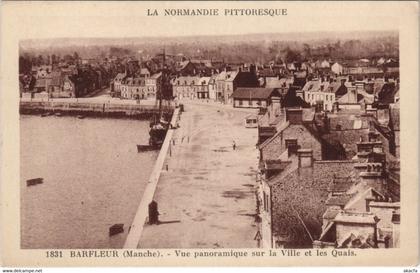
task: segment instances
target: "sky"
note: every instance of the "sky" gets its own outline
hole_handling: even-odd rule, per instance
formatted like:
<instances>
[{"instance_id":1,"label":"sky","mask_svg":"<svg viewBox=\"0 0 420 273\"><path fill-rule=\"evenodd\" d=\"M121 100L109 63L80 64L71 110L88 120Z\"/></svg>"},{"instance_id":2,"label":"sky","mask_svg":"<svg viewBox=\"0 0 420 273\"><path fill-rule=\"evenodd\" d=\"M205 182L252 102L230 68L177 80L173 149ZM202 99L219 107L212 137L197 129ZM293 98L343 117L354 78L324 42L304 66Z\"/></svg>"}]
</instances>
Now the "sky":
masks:
<instances>
[{"instance_id":1,"label":"sky","mask_svg":"<svg viewBox=\"0 0 420 273\"><path fill-rule=\"evenodd\" d=\"M378 2L319 2L250 2L246 1L218 2L207 1L198 3L194 2L97 2L77 3L57 2L43 3L39 2L7 3L3 6L6 15L10 12L18 15L14 23L10 22L12 28L17 28L19 39L70 37L166 37L200 35L222 35L260 33L279 33L329 31L337 31L341 32L375 30L383 31L398 30L400 16L404 9L410 12L410 3ZM222 15L214 17L151 16L147 16L147 9L157 9L162 15L164 8L213 8L218 9L223 13L224 8L272 8L287 9L288 16L271 17L253 16L241 16L227 17ZM396 10L400 11L397 17Z\"/></svg>"}]
</instances>

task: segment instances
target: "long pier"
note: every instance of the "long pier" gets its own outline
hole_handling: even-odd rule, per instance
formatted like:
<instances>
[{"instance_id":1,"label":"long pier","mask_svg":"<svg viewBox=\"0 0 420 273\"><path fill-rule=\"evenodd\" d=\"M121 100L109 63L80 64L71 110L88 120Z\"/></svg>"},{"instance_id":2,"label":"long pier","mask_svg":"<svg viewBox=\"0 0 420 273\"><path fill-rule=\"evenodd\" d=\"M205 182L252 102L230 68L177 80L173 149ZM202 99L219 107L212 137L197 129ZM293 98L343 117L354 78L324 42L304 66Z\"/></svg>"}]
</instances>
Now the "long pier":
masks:
<instances>
[{"instance_id":1,"label":"long pier","mask_svg":"<svg viewBox=\"0 0 420 273\"><path fill-rule=\"evenodd\" d=\"M52 114L59 113L63 115L76 115L121 118L125 117L142 119L149 118L160 111L156 105L125 104L111 103L87 102L73 102L51 101L20 101L20 109L19 107L20 114L38 115L47 114ZM174 110L174 106L163 106L163 112L170 115Z\"/></svg>"},{"instance_id":2,"label":"long pier","mask_svg":"<svg viewBox=\"0 0 420 273\"><path fill-rule=\"evenodd\" d=\"M148 183L144 192L142 198L131 226L124 245L124 248L131 249L137 248L139 242L141 237L144 225L148 216L148 206L153 199L166 157L170 148L171 143L175 128L177 128L177 124L179 117L180 113L180 109L176 108L173 114L171 122L171 127L168 131L165 138L151 174L149 178Z\"/></svg>"}]
</instances>

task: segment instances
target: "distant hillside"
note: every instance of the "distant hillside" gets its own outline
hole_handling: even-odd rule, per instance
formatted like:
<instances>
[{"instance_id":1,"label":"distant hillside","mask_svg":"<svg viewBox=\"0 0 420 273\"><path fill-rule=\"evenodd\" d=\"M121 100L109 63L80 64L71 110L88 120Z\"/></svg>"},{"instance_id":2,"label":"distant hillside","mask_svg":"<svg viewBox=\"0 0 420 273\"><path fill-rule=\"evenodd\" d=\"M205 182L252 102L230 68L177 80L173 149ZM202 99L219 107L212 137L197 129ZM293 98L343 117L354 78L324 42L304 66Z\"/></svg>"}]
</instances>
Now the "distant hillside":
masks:
<instances>
[{"instance_id":1,"label":"distant hillside","mask_svg":"<svg viewBox=\"0 0 420 273\"><path fill-rule=\"evenodd\" d=\"M398 38L398 31L366 31L364 32L308 32L300 33L296 32L286 33L264 33L252 34L230 35L222 35L214 36L210 35L192 36L162 37L141 37L119 38L63 38L22 40L20 43L21 49L41 49L47 47L85 46L107 46L116 45L120 46L127 45L138 45L146 43L161 44L180 43L203 42L214 44L215 43L255 42L256 41L262 41L315 42L323 40L344 40L357 39L361 40L384 37L391 37Z\"/></svg>"},{"instance_id":2,"label":"distant hillside","mask_svg":"<svg viewBox=\"0 0 420 273\"><path fill-rule=\"evenodd\" d=\"M377 32L342 32L274 33L267 33L240 35L200 36L165 37L107 38L68 38L25 40L20 42L20 53L35 56L42 55L47 56L53 54L59 56L68 54L72 55L76 52L81 58L104 57L112 55L112 52L125 52L129 55L138 58L148 58L162 52L164 48L167 54L177 55L181 54L189 58L218 59L230 62L242 62L265 63L272 60L283 61L325 58L333 59L348 58L352 59L377 57L381 56L398 57L399 53L399 37L397 31Z\"/></svg>"}]
</instances>

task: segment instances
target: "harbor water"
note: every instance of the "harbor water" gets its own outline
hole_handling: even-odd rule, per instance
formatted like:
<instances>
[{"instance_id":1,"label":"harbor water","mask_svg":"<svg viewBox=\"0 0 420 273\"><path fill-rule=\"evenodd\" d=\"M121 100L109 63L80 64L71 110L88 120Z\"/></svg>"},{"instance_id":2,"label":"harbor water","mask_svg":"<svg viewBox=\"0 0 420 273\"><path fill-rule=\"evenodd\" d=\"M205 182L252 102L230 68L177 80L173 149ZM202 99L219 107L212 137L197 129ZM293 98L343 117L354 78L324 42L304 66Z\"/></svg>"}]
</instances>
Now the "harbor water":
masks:
<instances>
[{"instance_id":1,"label":"harbor water","mask_svg":"<svg viewBox=\"0 0 420 273\"><path fill-rule=\"evenodd\" d=\"M21 248L121 248L123 244L158 154L157 151L138 153L136 144L148 144L148 135L149 123L145 121L122 119L104 119L48 116L48 117L22 115L20 119L21 189L20 193L21 221ZM124 224L124 233L109 237L109 228L115 224ZM39 177L44 179L42 184L27 187L26 180Z\"/></svg>"}]
</instances>

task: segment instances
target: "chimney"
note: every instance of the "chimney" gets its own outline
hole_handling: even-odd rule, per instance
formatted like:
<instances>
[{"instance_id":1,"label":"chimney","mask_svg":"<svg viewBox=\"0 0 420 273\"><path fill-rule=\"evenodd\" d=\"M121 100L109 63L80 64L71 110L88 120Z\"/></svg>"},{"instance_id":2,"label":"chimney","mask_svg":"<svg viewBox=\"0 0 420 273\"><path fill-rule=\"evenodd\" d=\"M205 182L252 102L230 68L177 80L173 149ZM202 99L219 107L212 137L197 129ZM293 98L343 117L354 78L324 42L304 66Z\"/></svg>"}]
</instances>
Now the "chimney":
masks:
<instances>
[{"instance_id":1,"label":"chimney","mask_svg":"<svg viewBox=\"0 0 420 273\"><path fill-rule=\"evenodd\" d=\"M271 107L272 111L271 111L274 116L277 117L280 115L281 108L281 104L280 102L281 98L279 97L272 97L271 100Z\"/></svg>"},{"instance_id":2,"label":"chimney","mask_svg":"<svg viewBox=\"0 0 420 273\"><path fill-rule=\"evenodd\" d=\"M299 168L313 167L313 150L311 149L300 149L297 151L298 155L298 164Z\"/></svg>"},{"instance_id":3,"label":"chimney","mask_svg":"<svg viewBox=\"0 0 420 273\"><path fill-rule=\"evenodd\" d=\"M255 64L251 64L249 70L253 75L256 75L257 74L256 69L256 68Z\"/></svg>"},{"instance_id":4,"label":"chimney","mask_svg":"<svg viewBox=\"0 0 420 273\"><path fill-rule=\"evenodd\" d=\"M302 114L303 116L303 111L301 108L297 109L289 108L290 109L286 109L286 120L289 121L290 124L301 124L303 123L303 119Z\"/></svg>"},{"instance_id":5,"label":"chimney","mask_svg":"<svg viewBox=\"0 0 420 273\"><path fill-rule=\"evenodd\" d=\"M383 172L383 163L374 162L372 163L367 163L355 164L355 168L359 171L358 175L360 178L361 183L374 189L379 192L383 192L387 190L386 180L384 179Z\"/></svg>"}]
</instances>

